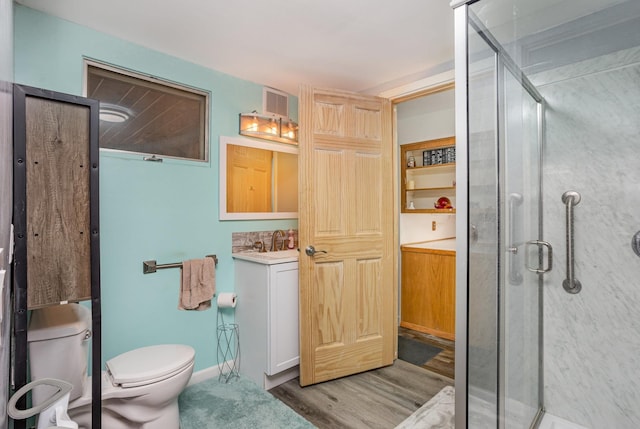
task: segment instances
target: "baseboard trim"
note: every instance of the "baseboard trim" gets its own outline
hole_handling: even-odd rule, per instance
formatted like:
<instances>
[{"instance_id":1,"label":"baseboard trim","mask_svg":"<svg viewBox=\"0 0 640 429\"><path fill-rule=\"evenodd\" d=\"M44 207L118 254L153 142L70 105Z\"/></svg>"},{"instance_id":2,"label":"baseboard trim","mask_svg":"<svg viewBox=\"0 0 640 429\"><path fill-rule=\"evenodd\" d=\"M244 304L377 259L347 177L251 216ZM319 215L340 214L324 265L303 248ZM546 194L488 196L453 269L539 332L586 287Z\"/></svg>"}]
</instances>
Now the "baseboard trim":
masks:
<instances>
[{"instance_id":1,"label":"baseboard trim","mask_svg":"<svg viewBox=\"0 0 640 429\"><path fill-rule=\"evenodd\" d=\"M269 390L294 378L298 377L300 373L299 365L295 366L272 376L264 374L264 382L263 387L265 390Z\"/></svg>"},{"instance_id":2,"label":"baseboard trim","mask_svg":"<svg viewBox=\"0 0 640 429\"><path fill-rule=\"evenodd\" d=\"M188 386L199 383L206 380L218 377L220 373L220 366L229 367L233 366L233 361L228 361L223 365L215 365L201 370L193 373L187 385Z\"/></svg>"}]
</instances>

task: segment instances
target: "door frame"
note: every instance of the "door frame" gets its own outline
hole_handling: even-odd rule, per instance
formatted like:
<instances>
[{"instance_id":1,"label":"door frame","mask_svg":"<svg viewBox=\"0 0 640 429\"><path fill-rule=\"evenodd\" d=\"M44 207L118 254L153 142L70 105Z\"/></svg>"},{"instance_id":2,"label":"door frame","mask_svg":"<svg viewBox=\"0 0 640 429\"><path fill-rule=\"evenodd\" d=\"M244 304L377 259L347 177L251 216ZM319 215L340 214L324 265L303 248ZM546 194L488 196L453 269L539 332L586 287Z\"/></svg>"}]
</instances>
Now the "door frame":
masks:
<instances>
[{"instance_id":1,"label":"door frame","mask_svg":"<svg viewBox=\"0 0 640 429\"><path fill-rule=\"evenodd\" d=\"M456 427L465 428L467 411L466 401L467 391L467 379L466 375L467 357L466 353L467 333L467 290L466 251L468 243L467 238L467 203L468 193L466 172L467 168L466 150L467 144L466 128L459 125L457 107L461 100L466 104L466 84L455 92L456 116L455 134L456 138L456 146L462 145L462 150L457 150L456 163L456 199L465 203L457 205L456 214L456 255L464 255L464 263L456 256L456 293L455 321L456 343L463 343L466 347L456 347L455 356L455 421ZM448 71L379 93L378 96L391 99L393 112L392 134L396 157L395 175L400 181L397 157L399 152L399 145L397 137L397 104L417 98L454 88L456 79L460 79L461 74L457 70L459 60L456 48L456 68ZM399 277L397 281L398 306L401 305L400 297L402 285L400 276L401 272L399 268L396 273ZM396 203L396 230L399 238L399 209ZM399 249L395 257L399 267L401 263ZM400 322L400 308L398 308L398 326ZM466 47L466 33L464 33L464 42ZM466 64L463 72L466 79ZM456 33L456 44L459 37ZM461 265L466 268L460 270ZM464 137L458 140L459 135Z\"/></svg>"},{"instance_id":2,"label":"door frame","mask_svg":"<svg viewBox=\"0 0 640 429\"><path fill-rule=\"evenodd\" d=\"M395 185L397 190L397 200L394 209L395 224L397 247L394 257L397 267L396 271L397 281L397 325L400 326L401 316L401 291L402 287L401 278L401 256L399 239L400 213L399 207L401 196L399 187L401 178L400 176L399 161L400 147L397 136L398 125L397 120L397 104L426 96L431 95L454 88L455 84L454 79L454 70L446 72L426 78L395 88L383 92L377 95L383 98L388 98L392 104L392 134L394 149L394 176L397 182ZM397 337L396 339L396 360L397 358Z\"/></svg>"}]
</instances>

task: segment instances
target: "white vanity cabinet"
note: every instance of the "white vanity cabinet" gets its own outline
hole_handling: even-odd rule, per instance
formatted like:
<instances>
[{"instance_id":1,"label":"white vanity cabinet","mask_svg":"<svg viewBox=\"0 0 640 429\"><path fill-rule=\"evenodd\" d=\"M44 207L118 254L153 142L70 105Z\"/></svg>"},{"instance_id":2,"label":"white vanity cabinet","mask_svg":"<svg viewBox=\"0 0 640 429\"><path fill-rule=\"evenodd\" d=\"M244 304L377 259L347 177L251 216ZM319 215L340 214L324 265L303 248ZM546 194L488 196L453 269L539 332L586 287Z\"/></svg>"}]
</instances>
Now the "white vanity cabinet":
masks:
<instances>
[{"instance_id":1,"label":"white vanity cabinet","mask_svg":"<svg viewBox=\"0 0 640 429\"><path fill-rule=\"evenodd\" d=\"M298 281L298 262L290 259L258 261L243 258L234 254L235 276L235 291L238 297L235 313L235 320L239 327L240 351L240 372L267 390L299 375Z\"/></svg>"}]
</instances>

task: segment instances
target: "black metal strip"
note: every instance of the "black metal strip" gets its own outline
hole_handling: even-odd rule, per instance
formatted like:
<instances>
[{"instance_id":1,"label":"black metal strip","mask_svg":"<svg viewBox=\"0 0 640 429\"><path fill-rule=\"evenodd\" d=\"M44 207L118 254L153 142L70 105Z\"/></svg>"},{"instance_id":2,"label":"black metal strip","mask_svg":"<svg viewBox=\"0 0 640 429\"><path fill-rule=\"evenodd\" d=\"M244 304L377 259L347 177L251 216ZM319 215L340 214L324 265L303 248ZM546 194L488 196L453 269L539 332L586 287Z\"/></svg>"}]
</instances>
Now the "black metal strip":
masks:
<instances>
[{"instance_id":1,"label":"black metal strip","mask_svg":"<svg viewBox=\"0 0 640 429\"><path fill-rule=\"evenodd\" d=\"M14 391L27 384L27 273L26 228L26 117L25 101L26 94L22 87L14 84L13 99L13 133L14 137L13 160L14 189L13 194L14 251L13 288L14 301L13 328L14 353L13 358L13 385ZM26 421L14 421L14 429L26 429ZM26 409L26 395L17 401L18 408Z\"/></svg>"},{"instance_id":2,"label":"black metal strip","mask_svg":"<svg viewBox=\"0 0 640 429\"><path fill-rule=\"evenodd\" d=\"M99 100L86 99L90 110L90 222L91 234L90 238L91 256L91 285L92 307L92 399L92 429L101 429L101 378L102 359L101 344L102 340L101 331L101 296L100 273L100 243L99 202Z\"/></svg>"}]
</instances>

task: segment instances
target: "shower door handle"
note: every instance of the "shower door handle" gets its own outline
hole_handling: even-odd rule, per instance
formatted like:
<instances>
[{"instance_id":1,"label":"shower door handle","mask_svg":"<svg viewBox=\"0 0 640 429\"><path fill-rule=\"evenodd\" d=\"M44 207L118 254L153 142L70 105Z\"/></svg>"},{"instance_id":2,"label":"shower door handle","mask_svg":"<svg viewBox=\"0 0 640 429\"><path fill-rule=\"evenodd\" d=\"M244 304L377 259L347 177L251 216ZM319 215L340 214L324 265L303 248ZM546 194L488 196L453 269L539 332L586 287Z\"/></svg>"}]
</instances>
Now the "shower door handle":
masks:
<instances>
[{"instance_id":1,"label":"shower door handle","mask_svg":"<svg viewBox=\"0 0 640 429\"><path fill-rule=\"evenodd\" d=\"M535 245L539 253L542 247L547 247L547 268L544 268L544 265L540 266L543 259L539 256L538 260L539 262L537 268L526 266L529 271L540 274L541 273L546 273L551 271L553 267L553 250L551 244L545 241L537 240L531 240L526 243L526 257L525 255L526 265L529 261L529 249L531 245ZM537 254L540 255L540 253Z\"/></svg>"}]
</instances>

